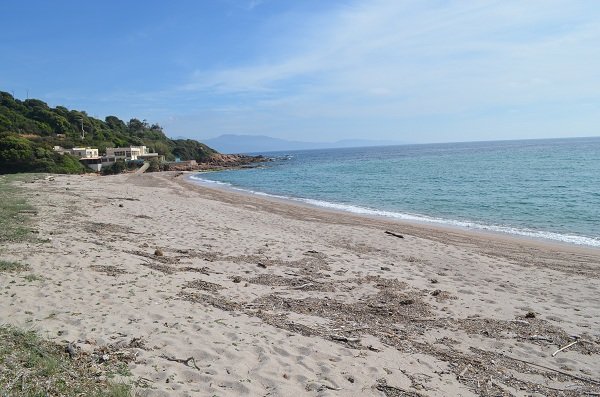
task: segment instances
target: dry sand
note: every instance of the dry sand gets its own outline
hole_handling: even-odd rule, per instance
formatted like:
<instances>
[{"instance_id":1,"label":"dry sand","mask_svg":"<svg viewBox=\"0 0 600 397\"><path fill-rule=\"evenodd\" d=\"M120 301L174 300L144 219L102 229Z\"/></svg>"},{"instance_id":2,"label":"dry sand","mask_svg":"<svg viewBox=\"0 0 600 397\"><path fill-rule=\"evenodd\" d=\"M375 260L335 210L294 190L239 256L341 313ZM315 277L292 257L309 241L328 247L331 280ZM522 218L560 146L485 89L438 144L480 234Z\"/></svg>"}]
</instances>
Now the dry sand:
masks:
<instances>
[{"instance_id":1,"label":"dry sand","mask_svg":"<svg viewBox=\"0 0 600 397\"><path fill-rule=\"evenodd\" d=\"M105 352L112 359L128 361L139 395L224 396L475 396L563 396L600 395L600 250L560 245L340 214L257 197L195 186L179 173L107 176L63 176L22 184L39 214L33 225L41 241L2 246L1 258L30 264L30 273L0 274L0 321L34 329L61 343L75 342L82 352ZM576 340L576 344L552 356L556 350ZM402 234L404 238L393 237L384 231ZM33 272L42 279L24 278Z\"/></svg>"}]
</instances>

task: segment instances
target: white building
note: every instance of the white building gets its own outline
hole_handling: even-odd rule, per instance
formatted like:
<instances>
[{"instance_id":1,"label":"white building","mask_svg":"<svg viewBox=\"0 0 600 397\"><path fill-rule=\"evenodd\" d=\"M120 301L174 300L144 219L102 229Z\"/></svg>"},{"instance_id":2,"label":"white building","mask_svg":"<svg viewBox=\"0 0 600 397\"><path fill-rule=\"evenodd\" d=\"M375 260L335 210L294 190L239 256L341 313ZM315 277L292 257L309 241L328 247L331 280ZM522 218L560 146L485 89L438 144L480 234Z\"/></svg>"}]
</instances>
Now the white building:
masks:
<instances>
[{"instance_id":1,"label":"white building","mask_svg":"<svg viewBox=\"0 0 600 397\"><path fill-rule=\"evenodd\" d=\"M131 147L106 148L106 153L105 157L110 158L120 159L127 160L146 160L150 159L154 157L158 158L158 153L149 153L146 146L129 146Z\"/></svg>"},{"instance_id":2,"label":"white building","mask_svg":"<svg viewBox=\"0 0 600 397\"><path fill-rule=\"evenodd\" d=\"M65 149L59 146L54 146L54 150L62 154L68 153L68 154L72 155L81 159L86 158L95 158L99 157L99 153L98 149L88 147L84 148L79 148Z\"/></svg>"},{"instance_id":3,"label":"white building","mask_svg":"<svg viewBox=\"0 0 600 397\"><path fill-rule=\"evenodd\" d=\"M159 157L158 153L149 153L146 146L135 146L116 148L107 148L105 156L99 156L99 152L98 149L90 148L79 148L65 149L59 146L55 146L54 150L62 154L67 153L79 158L80 162L97 172L100 172L103 166L110 166L118 160L133 161L137 160L144 161Z\"/></svg>"}]
</instances>

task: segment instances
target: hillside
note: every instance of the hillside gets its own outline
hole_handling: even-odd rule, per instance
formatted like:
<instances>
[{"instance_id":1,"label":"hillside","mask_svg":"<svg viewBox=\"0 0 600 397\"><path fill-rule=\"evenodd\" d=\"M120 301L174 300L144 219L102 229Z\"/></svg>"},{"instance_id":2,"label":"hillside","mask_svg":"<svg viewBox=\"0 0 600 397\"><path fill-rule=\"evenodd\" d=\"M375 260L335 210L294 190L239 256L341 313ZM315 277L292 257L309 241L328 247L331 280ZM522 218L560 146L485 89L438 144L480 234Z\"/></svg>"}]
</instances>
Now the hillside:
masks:
<instances>
[{"instance_id":1,"label":"hillside","mask_svg":"<svg viewBox=\"0 0 600 397\"><path fill-rule=\"evenodd\" d=\"M32 172L78 173L86 171L75 158L68 155L58 155L52 150L53 146L72 147L94 147L99 149L101 153L108 147L139 146L147 146L151 152L157 152L168 160L174 160L177 156L182 160L195 160L199 162L206 162L218 156L217 151L195 140L183 139L171 139L166 136L161 126L133 118L126 122L114 116L108 116L103 120L91 117L84 111L70 110L62 106L51 108L43 101L36 99L18 100L8 93L0 91L0 173Z\"/></svg>"}]
</instances>

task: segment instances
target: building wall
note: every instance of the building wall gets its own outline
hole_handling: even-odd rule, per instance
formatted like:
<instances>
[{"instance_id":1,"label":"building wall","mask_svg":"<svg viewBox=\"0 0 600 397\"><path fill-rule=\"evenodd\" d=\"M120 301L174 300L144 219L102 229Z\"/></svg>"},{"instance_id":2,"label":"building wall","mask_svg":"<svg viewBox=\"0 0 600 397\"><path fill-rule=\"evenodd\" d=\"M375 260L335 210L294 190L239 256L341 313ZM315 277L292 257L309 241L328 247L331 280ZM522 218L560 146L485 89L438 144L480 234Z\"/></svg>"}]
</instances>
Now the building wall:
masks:
<instances>
[{"instance_id":1,"label":"building wall","mask_svg":"<svg viewBox=\"0 0 600 397\"><path fill-rule=\"evenodd\" d=\"M146 146L133 146L129 147L106 148L106 156L120 158L130 160L137 160L138 156L147 154L147 150Z\"/></svg>"},{"instance_id":2,"label":"building wall","mask_svg":"<svg viewBox=\"0 0 600 397\"><path fill-rule=\"evenodd\" d=\"M73 148L69 150L68 150L71 154L77 157L84 158L89 158L98 157L99 153L98 154L98 149L88 148Z\"/></svg>"}]
</instances>

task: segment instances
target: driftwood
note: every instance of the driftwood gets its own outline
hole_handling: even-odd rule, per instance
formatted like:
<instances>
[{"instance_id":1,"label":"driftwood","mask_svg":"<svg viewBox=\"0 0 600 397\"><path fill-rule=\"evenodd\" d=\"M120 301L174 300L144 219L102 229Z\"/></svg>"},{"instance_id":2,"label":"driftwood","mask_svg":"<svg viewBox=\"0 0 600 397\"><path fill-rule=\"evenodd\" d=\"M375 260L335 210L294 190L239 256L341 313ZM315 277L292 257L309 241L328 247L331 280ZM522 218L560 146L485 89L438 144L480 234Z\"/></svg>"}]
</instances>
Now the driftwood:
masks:
<instances>
[{"instance_id":1,"label":"driftwood","mask_svg":"<svg viewBox=\"0 0 600 397\"><path fill-rule=\"evenodd\" d=\"M385 231L385 234L393 236L398 238L402 238L403 240L404 236L400 234L399 234L389 231Z\"/></svg>"},{"instance_id":2,"label":"driftwood","mask_svg":"<svg viewBox=\"0 0 600 397\"><path fill-rule=\"evenodd\" d=\"M159 356L169 361L178 362L183 364L189 367L193 367L188 363L192 362L194 368L198 370L200 370L195 361L194 357L190 357L186 359L180 359L173 357L171 357L164 355Z\"/></svg>"},{"instance_id":3,"label":"driftwood","mask_svg":"<svg viewBox=\"0 0 600 397\"><path fill-rule=\"evenodd\" d=\"M534 366L551 371L582 381L595 384L600 386L600 382L594 379L583 377L576 375L572 374L546 366L538 364L517 358L502 354L499 354L506 358L521 362L528 365Z\"/></svg>"},{"instance_id":4,"label":"driftwood","mask_svg":"<svg viewBox=\"0 0 600 397\"><path fill-rule=\"evenodd\" d=\"M369 329L371 328L368 326L360 326L362 327L348 328L349 329L339 328L333 330L346 333L344 332L352 332L364 330Z\"/></svg>"},{"instance_id":5,"label":"driftwood","mask_svg":"<svg viewBox=\"0 0 600 397\"><path fill-rule=\"evenodd\" d=\"M356 342L360 341L360 338L352 338L341 335L330 335L330 338L333 340L345 342Z\"/></svg>"},{"instance_id":6,"label":"driftwood","mask_svg":"<svg viewBox=\"0 0 600 397\"><path fill-rule=\"evenodd\" d=\"M294 290L299 290L304 288L309 287L314 285L314 283L310 282L308 283L306 283L299 286L294 287L290 288Z\"/></svg>"},{"instance_id":7,"label":"driftwood","mask_svg":"<svg viewBox=\"0 0 600 397\"><path fill-rule=\"evenodd\" d=\"M578 343L579 341L577 340L575 341L570 343L560 348L552 354L552 357L554 357L560 352Z\"/></svg>"},{"instance_id":8,"label":"driftwood","mask_svg":"<svg viewBox=\"0 0 600 397\"><path fill-rule=\"evenodd\" d=\"M542 336L538 335L534 335L529 338L531 340L539 340L548 342L552 343L553 341L553 340L547 337Z\"/></svg>"},{"instance_id":9,"label":"driftwood","mask_svg":"<svg viewBox=\"0 0 600 397\"><path fill-rule=\"evenodd\" d=\"M467 364L464 369L460 372L457 378L458 379L460 379L464 377L464 376L467 372L471 366L471 364Z\"/></svg>"}]
</instances>

